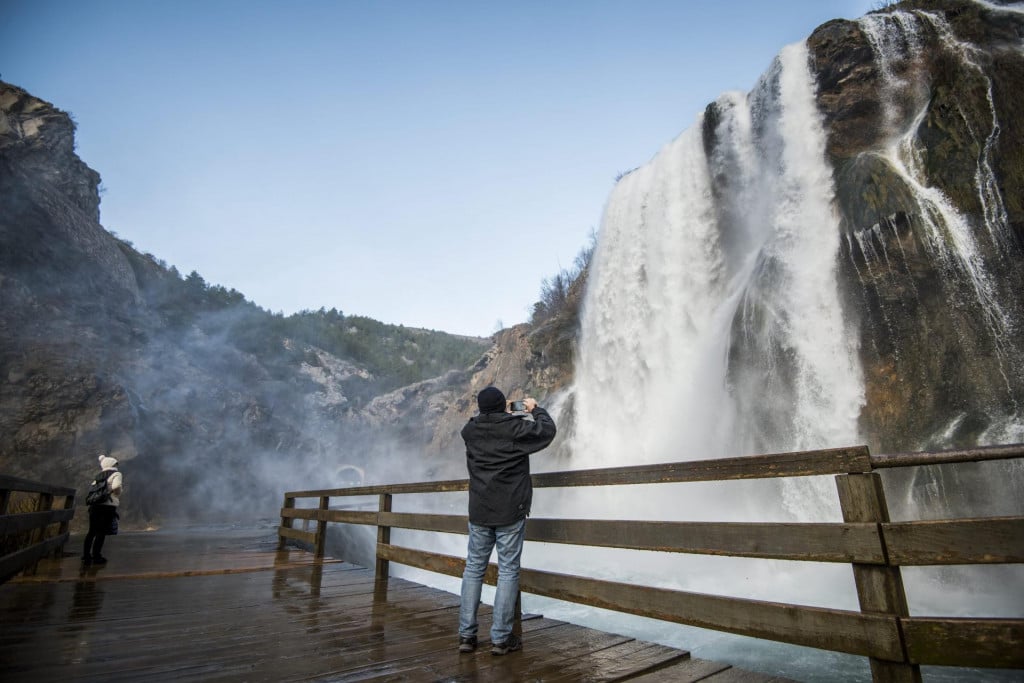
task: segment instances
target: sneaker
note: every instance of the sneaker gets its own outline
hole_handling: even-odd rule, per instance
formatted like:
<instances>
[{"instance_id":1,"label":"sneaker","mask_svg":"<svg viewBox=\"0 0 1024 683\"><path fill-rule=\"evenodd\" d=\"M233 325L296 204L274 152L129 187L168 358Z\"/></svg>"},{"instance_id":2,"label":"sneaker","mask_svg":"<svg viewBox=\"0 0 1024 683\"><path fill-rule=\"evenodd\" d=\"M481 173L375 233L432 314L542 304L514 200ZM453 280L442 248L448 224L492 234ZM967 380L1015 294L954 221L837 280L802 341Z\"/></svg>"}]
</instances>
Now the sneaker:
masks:
<instances>
[{"instance_id":1,"label":"sneaker","mask_svg":"<svg viewBox=\"0 0 1024 683\"><path fill-rule=\"evenodd\" d=\"M522 649L522 641L520 637L513 633L508 636L505 640L497 643L492 643L491 654L497 656L502 656L513 651L517 651Z\"/></svg>"},{"instance_id":2,"label":"sneaker","mask_svg":"<svg viewBox=\"0 0 1024 683\"><path fill-rule=\"evenodd\" d=\"M94 564L105 564L107 563L107 559L105 557L99 556L95 556L91 558L91 562Z\"/></svg>"},{"instance_id":3,"label":"sneaker","mask_svg":"<svg viewBox=\"0 0 1024 683\"><path fill-rule=\"evenodd\" d=\"M477 647L478 641L476 636L470 636L468 637L460 636L459 641L459 653L471 653L475 651Z\"/></svg>"}]
</instances>

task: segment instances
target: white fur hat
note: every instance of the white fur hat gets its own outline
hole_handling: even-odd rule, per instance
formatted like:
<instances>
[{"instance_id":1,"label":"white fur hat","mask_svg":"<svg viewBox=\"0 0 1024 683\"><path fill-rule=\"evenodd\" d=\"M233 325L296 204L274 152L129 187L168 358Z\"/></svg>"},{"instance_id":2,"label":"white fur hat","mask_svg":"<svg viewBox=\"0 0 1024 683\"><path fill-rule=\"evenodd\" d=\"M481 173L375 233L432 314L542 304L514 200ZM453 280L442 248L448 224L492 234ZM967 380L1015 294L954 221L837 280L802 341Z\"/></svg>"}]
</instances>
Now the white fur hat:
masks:
<instances>
[{"instance_id":1,"label":"white fur hat","mask_svg":"<svg viewBox=\"0 0 1024 683\"><path fill-rule=\"evenodd\" d=\"M118 463L117 459L102 454L98 456L99 463L102 470L111 469L117 467Z\"/></svg>"}]
</instances>

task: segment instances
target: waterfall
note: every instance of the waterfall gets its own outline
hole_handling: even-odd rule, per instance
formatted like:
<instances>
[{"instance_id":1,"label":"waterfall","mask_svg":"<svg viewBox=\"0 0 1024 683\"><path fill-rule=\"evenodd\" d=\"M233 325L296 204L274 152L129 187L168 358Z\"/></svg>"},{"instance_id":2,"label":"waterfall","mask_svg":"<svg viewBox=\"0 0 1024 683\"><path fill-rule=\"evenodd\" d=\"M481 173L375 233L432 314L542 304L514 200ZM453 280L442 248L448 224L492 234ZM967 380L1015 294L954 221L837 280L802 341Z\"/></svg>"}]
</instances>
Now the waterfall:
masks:
<instances>
[{"instance_id":1,"label":"waterfall","mask_svg":"<svg viewBox=\"0 0 1024 683\"><path fill-rule=\"evenodd\" d=\"M659 152L650 163L621 178L608 201L585 299L576 382L577 430L573 457L587 466L671 461L858 444L857 420L864 397L855 330L842 316L836 274L840 230L833 206L833 174L825 159L825 132L816 106L805 44L786 46L750 95L726 93L689 129ZM807 481L789 484L784 505L797 518L809 504L818 511L820 498L835 498L830 481L808 501Z\"/></svg>"},{"instance_id":2,"label":"waterfall","mask_svg":"<svg viewBox=\"0 0 1024 683\"><path fill-rule=\"evenodd\" d=\"M583 308L574 386L573 468L587 468L688 460L866 444L859 425L868 398L863 357L873 352L898 374L911 354L927 354L928 331L915 347L900 341L901 323L927 300L962 313L949 324L964 362L980 349L993 348L997 386L962 411L935 417L935 433L912 435L922 443L949 446L972 421L980 444L1024 439L1019 372L1022 351L1014 285L991 277L994 258L1010 273L1019 254L994 168L1001 130L990 82L975 48L958 40L938 14L895 11L866 17L858 24L875 56L883 105L881 147L861 152L888 167L909 202L901 211L911 228L886 215L873 225L844 225L838 213L837 192L805 43L786 47L750 93L725 93L648 163L620 178L608 201L591 265ZM770 482L734 482L659 486L656 492L614 487L595 502L583 491L538 492L538 507L565 516L635 519L835 521L840 518L833 479L824 477ZM655 557L638 562L616 555L548 550L551 569L573 572L583 563L592 574L681 589L858 609L849 567L700 557ZM927 177L918 134L931 99L919 55L937 42L988 98L987 120L963 118L978 154L973 181L980 213L969 217ZM1016 614L1022 605L1004 586L1020 584L1022 572L981 566L969 581L958 569L905 571L912 614ZM986 491L993 507L977 506L978 514L1018 514L1021 466L997 464L986 471L954 469L948 477L922 467L888 494L891 507L913 511L924 494L947 504L954 490ZM858 276L864 304L870 287L891 285L888 298L877 302L875 329L860 328L865 311L847 311ZM929 269L930 280L915 280L913 267ZM931 377L931 390L941 393L943 377ZM924 290L937 281L942 291Z\"/></svg>"}]
</instances>

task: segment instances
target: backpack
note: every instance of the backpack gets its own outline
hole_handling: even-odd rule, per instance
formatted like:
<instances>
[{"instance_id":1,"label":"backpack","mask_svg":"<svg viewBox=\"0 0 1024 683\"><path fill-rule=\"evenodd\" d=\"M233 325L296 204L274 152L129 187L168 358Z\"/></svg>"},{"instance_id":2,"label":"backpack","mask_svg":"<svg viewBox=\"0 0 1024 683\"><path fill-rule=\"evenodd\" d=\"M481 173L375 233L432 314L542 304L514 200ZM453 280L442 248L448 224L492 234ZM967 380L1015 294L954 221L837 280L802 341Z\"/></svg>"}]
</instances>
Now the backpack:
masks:
<instances>
[{"instance_id":1,"label":"backpack","mask_svg":"<svg viewBox=\"0 0 1024 683\"><path fill-rule=\"evenodd\" d=\"M111 501L111 492L108 481L110 476L115 470L105 470L96 475L87 493L85 501L87 505L105 504Z\"/></svg>"}]
</instances>

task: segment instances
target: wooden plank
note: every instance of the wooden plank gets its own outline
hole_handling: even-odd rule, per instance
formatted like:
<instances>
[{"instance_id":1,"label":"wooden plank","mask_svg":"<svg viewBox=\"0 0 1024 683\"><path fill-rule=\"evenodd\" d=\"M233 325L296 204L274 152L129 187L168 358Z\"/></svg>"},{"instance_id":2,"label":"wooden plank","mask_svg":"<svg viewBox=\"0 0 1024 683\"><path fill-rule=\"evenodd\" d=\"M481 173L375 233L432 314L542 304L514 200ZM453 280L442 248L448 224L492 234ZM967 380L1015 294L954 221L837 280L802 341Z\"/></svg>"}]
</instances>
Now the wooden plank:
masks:
<instances>
[{"instance_id":1,"label":"wooden plank","mask_svg":"<svg viewBox=\"0 0 1024 683\"><path fill-rule=\"evenodd\" d=\"M277 532L280 537L299 541L313 545L316 539L316 535L314 532L310 532L284 527L279 527Z\"/></svg>"},{"instance_id":2,"label":"wooden plank","mask_svg":"<svg viewBox=\"0 0 1024 683\"><path fill-rule=\"evenodd\" d=\"M734 667L729 668L715 673L702 680L705 683L783 683L789 680L785 678L763 674Z\"/></svg>"},{"instance_id":3,"label":"wooden plank","mask_svg":"<svg viewBox=\"0 0 1024 683\"><path fill-rule=\"evenodd\" d=\"M5 582L20 572L33 565L48 554L61 547L67 542L69 535L65 533L47 539L28 547L0 557L0 583Z\"/></svg>"},{"instance_id":4,"label":"wooden plank","mask_svg":"<svg viewBox=\"0 0 1024 683\"><path fill-rule=\"evenodd\" d=\"M637 672L654 671L689 659L689 652L636 640L630 640L620 644L593 652L582 658L577 658L562 662L557 670L544 678L546 683L585 681L616 681L627 675L634 676Z\"/></svg>"},{"instance_id":5,"label":"wooden plank","mask_svg":"<svg viewBox=\"0 0 1024 683\"><path fill-rule=\"evenodd\" d=\"M523 569L520 576L521 591L553 598L662 620L770 640L898 661L903 659L896 621L892 618L855 612L701 594L628 584L535 570ZM464 559L391 545L378 545L377 554L400 563L454 576L460 576ZM496 566L490 565L484 582L493 583L496 579Z\"/></svg>"},{"instance_id":6,"label":"wooden plank","mask_svg":"<svg viewBox=\"0 0 1024 683\"><path fill-rule=\"evenodd\" d=\"M375 511L335 510L328 510L323 513L324 520L332 522L368 525L375 525L379 524L379 513Z\"/></svg>"},{"instance_id":7,"label":"wooden plank","mask_svg":"<svg viewBox=\"0 0 1024 683\"><path fill-rule=\"evenodd\" d=\"M386 583L386 580L389 574L389 560L378 555L375 561L375 577L378 581ZM391 528L385 525L378 525L377 530L377 546L390 544ZM393 496L388 493L382 493L379 497L379 513L390 513L392 510L392 504Z\"/></svg>"},{"instance_id":8,"label":"wooden plank","mask_svg":"<svg viewBox=\"0 0 1024 683\"><path fill-rule=\"evenodd\" d=\"M348 523L353 524L378 525L378 513L374 511L334 510L324 510L313 508L281 508L281 518L290 519L299 519L322 522Z\"/></svg>"},{"instance_id":9,"label":"wooden plank","mask_svg":"<svg viewBox=\"0 0 1024 683\"><path fill-rule=\"evenodd\" d=\"M526 539L534 541L669 552L828 562L856 562L884 564L885 558L875 524L847 524L669 522L611 520L560 520L532 518L527 522Z\"/></svg>"},{"instance_id":10,"label":"wooden plank","mask_svg":"<svg viewBox=\"0 0 1024 683\"><path fill-rule=\"evenodd\" d=\"M394 545L377 544L376 557L397 562L401 564L456 577L461 577L465 567L465 559L437 553L433 553ZM497 571L496 564L490 563L484 577L484 582L490 585L496 585Z\"/></svg>"},{"instance_id":11,"label":"wooden plank","mask_svg":"<svg viewBox=\"0 0 1024 683\"><path fill-rule=\"evenodd\" d=\"M533 475L533 486L538 487L554 487L643 484L660 483L733 480L821 475L870 471L869 452L864 446L825 450L671 463L537 474Z\"/></svg>"},{"instance_id":12,"label":"wooden plank","mask_svg":"<svg viewBox=\"0 0 1024 683\"><path fill-rule=\"evenodd\" d=\"M854 564L853 568L861 611L899 616L909 616L904 586L898 568L858 564ZM889 523L889 517L880 475L874 473L837 476L836 481L844 521L854 523Z\"/></svg>"},{"instance_id":13,"label":"wooden plank","mask_svg":"<svg viewBox=\"0 0 1024 683\"><path fill-rule=\"evenodd\" d=\"M0 475L0 490L15 491L33 493L42 493L57 496L74 496L76 492L74 488L60 486L4 475Z\"/></svg>"},{"instance_id":14,"label":"wooden plank","mask_svg":"<svg viewBox=\"0 0 1024 683\"><path fill-rule=\"evenodd\" d=\"M687 660L654 672L628 679L633 683L693 683L710 680L716 674L731 669L730 665L711 661L691 658Z\"/></svg>"},{"instance_id":15,"label":"wooden plank","mask_svg":"<svg viewBox=\"0 0 1024 683\"><path fill-rule=\"evenodd\" d=\"M902 566L997 563L1024 563L1024 517L1002 517L1000 518L941 520L889 523L881 525L891 564Z\"/></svg>"},{"instance_id":16,"label":"wooden plank","mask_svg":"<svg viewBox=\"0 0 1024 683\"><path fill-rule=\"evenodd\" d=\"M908 651L912 661L924 665L938 665L964 667L984 667L1024 669L1024 620L1020 619L926 618L915 617L900 619L907 642Z\"/></svg>"},{"instance_id":17,"label":"wooden plank","mask_svg":"<svg viewBox=\"0 0 1024 683\"><path fill-rule=\"evenodd\" d=\"M523 569L520 590L544 596L662 620L770 640L888 659L901 658L895 619L854 612L668 590Z\"/></svg>"},{"instance_id":18,"label":"wooden plank","mask_svg":"<svg viewBox=\"0 0 1024 683\"><path fill-rule=\"evenodd\" d=\"M371 571L343 563L317 562L311 553L292 549L274 553L274 530L266 530L259 544L242 543L229 536L181 534L177 546L167 532L121 534L108 567L82 570L76 557L44 562L65 565L50 582L11 583L0 590L0 668L5 683L34 683L41 680L114 681L232 681L321 679L452 680L618 680L664 668L685 658L685 652L561 622L536 618L524 620L525 652L491 658L486 642L490 607L481 606L482 648L473 656L455 652L458 596L395 578L388 579L387 599L380 599ZM204 574L215 569L255 569L263 562L263 572ZM158 579L150 574L163 566L170 570Z\"/></svg>"},{"instance_id":19,"label":"wooden plank","mask_svg":"<svg viewBox=\"0 0 1024 683\"><path fill-rule=\"evenodd\" d=\"M285 529L289 529L293 528L294 520L285 514L285 511L294 508L295 504L295 499L286 495L282 506L280 528ZM286 542L287 538L279 533L277 547L279 551L286 549Z\"/></svg>"},{"instance_id":20,"label":"wooden plank","mask_svg":"<svg viewBox=\"0 0 1024 683\"><path fill-rule=\"evenodd\" d=\"M314 490L287 492L286 496L297 498L318 498L322 496L337 497L376 496L385 493L397 494L418 493L452 492L468 490L468 479L433 482L426 482L399 484L376 485L368 486L321 490Z\"/></svg>"},{"instance_id":21,"label":"wooden plank","mask_svg":"<svg viewBox=\"0 0 1024 683\"><path fill-rule=\"evenodd\" d=\"M379 523L388 526L396 528L412 529L468 535L468 517L464 515L450 515L415 513L400 513L388 512L379 515ZM528 520L528 528L531 520Z\"/></svg>"},{"instance_id":22,"label":"wooden plank","mask_svg":"<svg viewBox=\"0 0 1024 683\"><path fill-rule=\"evenodd\" d=\"M327 531L327 523L325 519L321 519L317 521L316 540L314 546L316 557L323 558L325 553L325 547ZM324 495L320 500L319 510L324 513L329 507L330 498Z\"/></svg>"},{"instance_id":23,"label":"wooden plank","mask_svg":"<svg viewBox=\"0 0 1024 683\"><path fill-rule=\"evenodd\" d=\"M140 627L138 620L132 619L132 628L124 630L118 622L129 618L134 609L119 615L118 620L99 627L95 638L90 639L90 649L100 657L87 663L95 673L111 671L136 680L149 679L146 675L156 669L164 674L197 673L210 666L216 674L233 665L240 665L251 672L254 663L267 663L268 651L277 657L302 648L314 633L307 630L310 626L344 639L346 647L368 649L381 636L362 626L362 617L354 625L363 641L343 629L352 612L336 611L333 617L318 612L299 616L297 620L283 620L271 602L252 604L240 614L231 604L233 596L223 591L234 581L217 581L215 590L197 590L196 598L199 602L220 604L219 610L202 609L193 616L182 614L179 628L169 631L156 603L149 611L156 619L157 630ZM410 623L389 617L398 616L384 605L388 627L399 632L410 628ZM276 676L265 673L259 679L280 680L292 671L290 667ZM372 593L356 599L368 608L373 601ZM437 622L424 624L419 630L437 632ZM438 592L420 587L424 595L434 597ZM435 603L432 599L421 602L426 610ZM121 630L120 637L109 630ZM48 680L60 680L56 677L43 676ZM422 608L412 605L413 612ZM305 654L316 651L310 647Z\"/></svg>"},{"instance_id":24,"label":"wooden plank","mask_svg":"<svg viewBox=\"0 0 1024 683\"><path fill-rule=\"evenodd\" d=\"M980 462L1020 458L1024 457L1024 444L992 446L934 452L917 452L870 455L871 467L876 469L974 462Z\"/></svg>"},{"instance_id":25,"label":"wooden plank","mask_svg":"<svg viewBox=\"0 0 1024 683\"><path fill-rule=\"evenodd\" d=\"M563 487L663 483L693 481L713 481L823 475L871 471L870 454L864 445L823 450L646 465L534 474L532 478L534 487ZM379 495L383 493L400 494L463 491L468 489L468 479L447 481L368 486L337 489L288 492L285 496L301 498Z\"/></svg>"},{"instance_id":26,"label":"wooden plank","mask_svg":"<svg viewBox=\"0 0 1024 683\"><path fill-rule=\"evenodd\" d=\"M62 509L37 512L11 514L0 516L0 536L19 533L44 528L52 524L70 521L74 515L74 509Z\"/></svg>"},{"instance_id":27,"label":"wooden plank","mask_svg":"<svg viewBox=\"0 0 1024 683\"><path fill-rule=\"evenodd\" d=\"M829 562L855 562L885 564L885 559L876 524L725 523L705 522L665 522L614 520L563 520L532 518L527 520L526 539L531 541L670 552ZM467 516L406 513L381 514L378 523L393 527L462 534L467 534Z\"/></svg>"},{"instance_id":28,"label":"wooden plank","mask_svg":"<svg viewBox=\"0 0 1024 683\"><path fill-rule=\"evenodd\" d=\"M533 630L524 638L524 651L505 657L492 657L485 639L475 654L459 655L455 650L456 641L451 635L437 639L424 639L416 643L407 656L387 658L354 668L351 661L344 662L344 668L331 670L330 679L367 680L415 680L430 681L453 680L489 680L500 675L500 680L519 681L548 681L569 666L606 649L633 640L627 637L597 631L573 624L562 623L542 629L539 633ZM590 669L592 677L582 676L572 680L607 680L601 673L601 660L596 660L590 667L581 662L580 669Z\"/></svg>"},{"instance_id":29,"label":"wooden plank","mask_svg":"<svg viewBox=\"0 0 1024 683\"><path fill-rule=\"evenodd\" d=\"M898 567L853 563L853 570L860 608L865 613L887 615L897 618L909 614L902 576ZM846 522L883 524L890 521L881 478L876 472L843 475L835 477L843 518ZM891 645L899 654L889 656L869 655L873 681L880 683L918 683L922 680L919 666L909 662L902 631L898 629Z\"/></svg>"}]
</instances>

